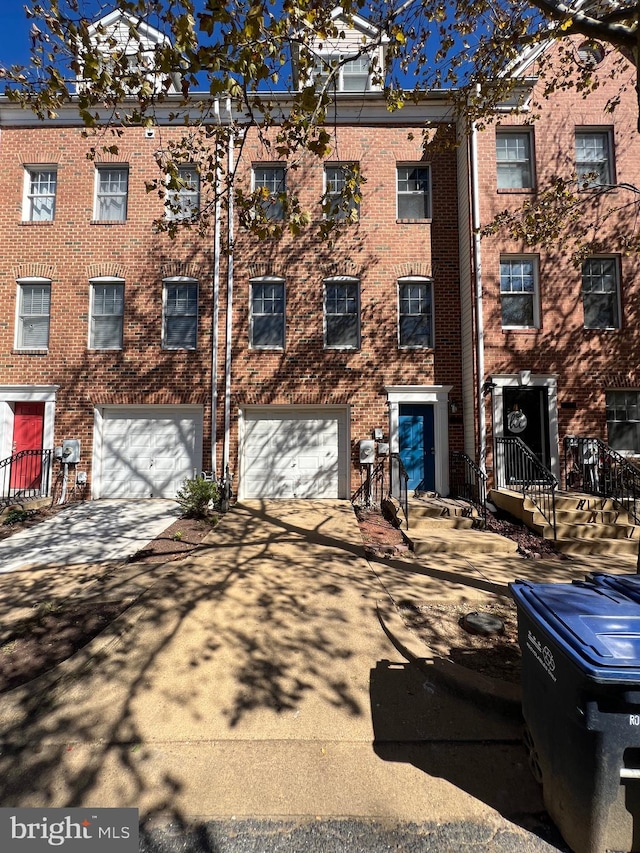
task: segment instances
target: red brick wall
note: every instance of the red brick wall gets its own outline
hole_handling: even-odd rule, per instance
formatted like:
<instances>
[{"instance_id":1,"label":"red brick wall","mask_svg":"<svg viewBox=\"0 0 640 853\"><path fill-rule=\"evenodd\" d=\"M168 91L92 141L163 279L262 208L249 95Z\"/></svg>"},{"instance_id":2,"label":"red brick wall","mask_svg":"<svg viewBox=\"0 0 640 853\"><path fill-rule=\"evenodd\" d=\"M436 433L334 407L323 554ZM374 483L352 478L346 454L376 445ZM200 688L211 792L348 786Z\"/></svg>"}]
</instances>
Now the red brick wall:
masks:
<instances>
[{"instance_id":1,"label":"red brick wall","mask_svg":"<svg viewBox=\"0 0 640 853\"><path fill-rule=\"evenodd\" d=\"M572 245L566 237L547 247L528 247L503 232L482 239L482 260L485 336L485 374L513 374L524 368L536 373L557 375L559 432L560 442L567 433L596 434L606 439L605 391L610 388L640 388L640 337L638 333L638 293L640 286L640 260L633 256L621 258L621 300L622 328L615 330L585 330L581 293L581 267L572 260ZM601 86L585 97L574 90L558 91L546 102L537 89L536 121L533 125L537 186L541 190L555 175L570 179L575 170L575 128L612 129L616 178L637 185L640 156L640 136L637 131L637 107L631 68L614 80L607 79L612 60L606 60L598 70ZM501 254L534 254L539 260L541 328L532 331L502 330L499 293L499 261ZM501 210L516 210L528 199L535 200L535 194L514 191L500 192L496 185L495 126L480 133L479 152L482 222L486 224ZM620 189L611 196L585 204L582 216L594 226L592 233L601 243L600 254L614 253L611 242L612 236L621 233L637 234L636 204L606 217L611 208L635 200L633 195ZM620 91L621 84L631 82L616 110L608 111L608 100ZM526 114L500 119L503 126L526 124ZM491 446L491 416L487 397L487 419ZM574 227L568 222L564 234L570 234Z\"/></svg>"},{"instance_id":2,"label":"red brick wall","mask_svg":"<svg viewBox=\"0 0 640 853\"><path fill-rule=\"evenodd\" d=\"M0 374L3 384L58 385L54 443L73 437L82 440L83 467L90 474L94 406L108 404L203 404L205 413L204 460L206 467L210 451L213 233L202 240L195 231L182 232L174 242L166 235L154 233L151 221L162 214L162 200L145 190L145 181L157 176L153 155L161 141L146 139L142 129L127 130L119 141L118 155L105 155L106 162L129 165L128 217L126 223L93 223L94 163L86 157L91 143L75 128L39 127L2 130L0 154L1 231L0 256ZM433 142L425 148L425 161L432 163L433 219L429 224L396 222L396 162L413 162L422 159L422 128L359 127L336 129L334 161L359 160L365 179L360 223L337 239L334 246L320 245L311 230L295 240L289 236L262 243L237 228L234 258L232 429L231 469L237 471L237 409L244 404L349 404L352 408L351 436L353 444L379 426L388 432L385 384L452 384L452 396L460 400L460 334L455 152ZM285 277L287 292L287 340L283 353L248 350L249 278L265 269ZM361 349L343 352L323 349L323 278L329 274L356 274L361 282ZM435 349L426 351L397 350L397 278L407 274L433 275L435 291ZM164 351L161 347L162 278L171 275L190 275L201 282L197 351ZM36 275L52 279L50 342L47 353L25 353L14 349L17 278ZM110 274L125 279L124 345L122 351L89 351L89 278ZM24 165L56 164L58 173L55 221L43 224L21 223ZM299 184L302 205L319 218L323 179L322 163L308 159L289 172L289 181ZM220 301L219 400L223 399L226 293L226 263L222 260ZM251 163L265 158L251 135L242 154L237 180L249 189ZM452 447L461 447L461 423L452 424ZM223 427L223 407L219 402L217 426L220 447ZM359 470L353 458L352 486L359 486ZM162 144L173 132L162 129Z\"/></svg>"}]
</instances>

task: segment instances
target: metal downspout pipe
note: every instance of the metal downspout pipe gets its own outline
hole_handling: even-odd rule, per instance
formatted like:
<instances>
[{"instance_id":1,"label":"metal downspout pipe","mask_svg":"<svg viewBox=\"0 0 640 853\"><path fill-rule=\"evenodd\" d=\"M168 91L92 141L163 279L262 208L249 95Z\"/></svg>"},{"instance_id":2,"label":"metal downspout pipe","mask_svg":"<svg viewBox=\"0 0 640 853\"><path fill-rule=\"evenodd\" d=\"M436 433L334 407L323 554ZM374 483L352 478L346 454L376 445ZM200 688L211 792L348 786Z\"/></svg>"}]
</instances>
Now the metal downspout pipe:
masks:
<instances>
[{"instance_id":1,"label":"metal downspout pipe","mask_svg":"<svg viewBox=\"0 0 640 853\"><path fill-rule=\"evenodd\" d=\"M479 456L478 463L482 471L486 474L487 440L487 433L483 393L485 366L484 361L484 333L483 310L480 216L479 185L478 170L478 153L477 149L478 135L476 122L474 121L471 128L470 147L470 167L472 206L472 231L474 279L474 299L476 338L476 385L478 428L478 450Z\"/></svg>"},{"instance_id":2,"label":"metal downspout pipe","mask_svg":"<svg viewBox=\"0 0 640 853\"><path fill-rule=\"evenodd\" d=\"M229 490L229 470L231 419L231 370L232 348L232 321L234 270L233 265L234 231L233 178L235 164L234 139L234 134L231 111L231 100L227 99L226 107L229 119L228 160L228 209L227 226L228 230L227 263L227 292L226 325L225 374L224 415L224 434L222 466L226 489Z\"/></svg>"},{"instance_id":3,"label":"metal downspout pipe","mask_svg":"<svg viewBox=\"0 0 640 853\"><path fill-rule=\"evenodd\" d=\"M212 339L212 361L211 384L212 392L211 415L212 419L211 430L211 470L213 474L213 479L217 481L217 420L218 398L218 362L219 340L219 300L220 286L221 202L220 198L221 184L221 171L218 165L215 178L215 188L213 266L213 298ZM215 116L220 127L220 115L219 102L216 100L214 107Z\"/></svg>"}]
</instances>

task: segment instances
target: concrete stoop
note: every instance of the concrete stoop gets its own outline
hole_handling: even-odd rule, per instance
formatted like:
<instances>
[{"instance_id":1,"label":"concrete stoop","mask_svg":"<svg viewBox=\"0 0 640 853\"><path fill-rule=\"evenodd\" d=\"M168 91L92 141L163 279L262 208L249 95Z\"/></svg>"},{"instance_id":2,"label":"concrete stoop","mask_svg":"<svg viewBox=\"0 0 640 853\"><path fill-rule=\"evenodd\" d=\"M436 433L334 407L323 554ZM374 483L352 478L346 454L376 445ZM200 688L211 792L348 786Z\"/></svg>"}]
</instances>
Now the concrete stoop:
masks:
<instances>
[{"instance_id":1,"label":"concrete stoop","mask_svg":"<svg viewBox=\"0 0 640 853\"><path fill-rule=\"evenodd\" d=\"M563 492L556 494L556 547L564 553L578 555L621 555L630 556L638 553L640 529L626 511L618 506L613 500L585 494ZM504 489L491 491L489 498L494 504L520 520L528 527L545 539L553 540L553 529L529 498L524 498L521 493Z\"/></svg>"},{"instance_id":2,"label":"concrete stoop","mask_svg":"<svg viewBox=\"0 0 640 853\"><path fill-rule=\"evenodd\" d=\"M517 550L517 542L478 528L478 512L466 502L424 494L420 494L409 498L409 528L403 532L410 544L410 548L416 556L427 556L435 554L442 554L462 556L471 556L479 554L514 554Z\"/></svg>"}]
</instances>

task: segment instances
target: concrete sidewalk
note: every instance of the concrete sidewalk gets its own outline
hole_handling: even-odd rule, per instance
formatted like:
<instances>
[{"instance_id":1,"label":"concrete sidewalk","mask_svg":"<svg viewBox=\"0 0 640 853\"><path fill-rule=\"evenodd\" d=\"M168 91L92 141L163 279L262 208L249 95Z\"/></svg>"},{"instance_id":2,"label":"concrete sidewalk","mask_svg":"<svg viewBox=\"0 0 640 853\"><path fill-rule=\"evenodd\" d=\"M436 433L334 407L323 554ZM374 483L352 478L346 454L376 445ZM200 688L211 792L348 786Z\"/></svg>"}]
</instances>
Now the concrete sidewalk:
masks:
<instances>
[{"instance_id":1,"label":"concrete sidewalk","mask_svg":"<svg viewBox=\"0 0 640 853\"><path fill-rule=\"evenodd\" d=\"M81 805L138 807L144 819L190 820L220 816L351 816L403 821L474 821L497 828L513 820L534 822L543 809L540 793L526 766L518 719L472 704L399 655L377 618L380 601L455 599L477 604L505 590L508 579L528 573L562 580L585 572L582 564L478 558L478 563L439 556L433 565L398 559L366 561L354 512L348 502L246 502L235 507L188 559L126 579L143 597L92 644L48 676L0 697L0 801L6 806Z\"/></svg>"},{"instance_id":2,"label":"concrete sidewalk","mask_svg":"<svg viewBox=\"0 0 640 853\"><path fill-rule=\"evenodd\" d=\"M0 540L0 572L11 572L31 567L63 566L122 561L133 555L180 517L181 509L175 501L152 499L148 500L104 500L69 504L52 517L31 528L18 532L6 539Z\"/></svg>"}]
</instances>

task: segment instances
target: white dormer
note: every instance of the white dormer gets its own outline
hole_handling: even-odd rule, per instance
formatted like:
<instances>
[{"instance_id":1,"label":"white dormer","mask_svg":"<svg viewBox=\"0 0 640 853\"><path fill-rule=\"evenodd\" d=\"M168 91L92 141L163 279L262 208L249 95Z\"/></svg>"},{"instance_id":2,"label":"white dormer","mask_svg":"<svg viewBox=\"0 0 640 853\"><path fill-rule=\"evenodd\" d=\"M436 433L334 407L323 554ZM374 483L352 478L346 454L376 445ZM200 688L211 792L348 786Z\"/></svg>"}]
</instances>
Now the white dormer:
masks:
<instances>
[{"instance_id":1,"label":"white dormer","mask_svg":"<svg viewBox=\"0 0 640 853\"><path fill-rule=\"evenodd\" d=\"M169 38L158 30L133 16L118 10L110 13L88 27L89 39L93 47L93 57L97 57L102 68L112 66L126 57L126 65L132 74L143 74L155 93L162 91L175 92L179 91L179 75L172 75L168 79L166 74L161 74L155 70L156 64L155 54L157 49L170 44ZM78 89L91 84L79 73L76 84ZM83 59L82 53L86 50L83 46L79 59ZM167 88L166 84L167 79L171 80ZM89 61L85 52L85 62Z\"/></svg>"},{"instance_id":2,"label":"white dormer","mask_svg":"<svg viewBox=\"0 0 640 853\"><path fill-rule=\"evenodd\" d=\"M303 79L298 73L298 64L299 52L294 57L294 70L296 87L300 88L312 81L321 86L331 77L331 89L340 92L382 91L385 72L386 48L389 40L378 28L359 15L354 15L349 18L345 16L341 7L337 7L331 12L331 17L338 30L338 36L322 40L317 38L310 42L308 46L312 59L310 72L306 72Z\"/></svg>"}]
</instances>

